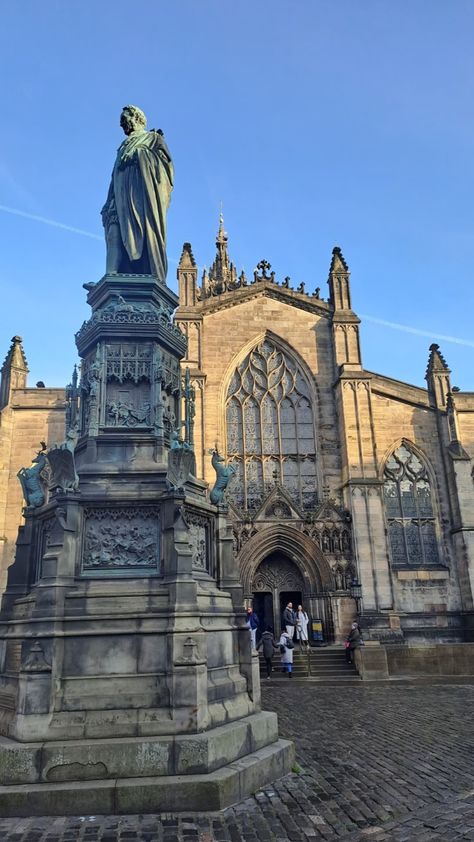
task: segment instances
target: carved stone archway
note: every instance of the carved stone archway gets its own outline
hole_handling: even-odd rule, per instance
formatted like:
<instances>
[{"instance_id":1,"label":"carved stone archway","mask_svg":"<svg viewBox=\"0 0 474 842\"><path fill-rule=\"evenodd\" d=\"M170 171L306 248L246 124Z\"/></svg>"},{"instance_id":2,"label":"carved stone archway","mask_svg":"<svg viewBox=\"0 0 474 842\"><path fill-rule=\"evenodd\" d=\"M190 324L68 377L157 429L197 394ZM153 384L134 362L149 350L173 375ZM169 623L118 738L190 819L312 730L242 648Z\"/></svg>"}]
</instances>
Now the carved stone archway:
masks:
<instances>
[{"instance_id":1,"label":"carved stone archway","mask_svg":"<svg viewBox=\"0 0 474 842\"><path fill-rule=\"evenodd\" d=\"M295 563L306 585L305 592L319 594L332 588L332 576L330 567L321 550L309 536L294 526L280 522L262 529L248 539L238 556L240 575L246 599L251 597L255 574L262 561L273 553L280 553Z\"/></svg>"},{"instance_id":2,"label":"carved stone archway","mask_svg":"<svg viewBox=\"0 0 474 842\"><path fill-rule=\"evenodd\" d=\"M273 620L276 632L280 627L280 594L287 592L295 592L300 593L306 608L313 619L321 618L325 625L327 639L332 639L333 629L331 606L328 596L333 584L331 569L321 550L311 538L297 527L280 522L260 530L246 542L238 557L241 580L246 600L251 601L256 593L266 592L272 594Z\"/></svg>"},{"instance_id":3,"label":"carved stone archway","mask_svg":"<svg viewBox=\"0 0 474 842\"><path fill-rule=\"evenodd\" d=\"M285 556L278 553L273 553L262 561L255 574L253 582L253 603L255 609L257 602L259 607L258 612L262 625L271 625L275 632L280 632L280 622L283 608L291 598L295 603L294 608L301 601L307 609L311 595L307 592L307 585L296 564Z\"/></svg>"}]
</instances>

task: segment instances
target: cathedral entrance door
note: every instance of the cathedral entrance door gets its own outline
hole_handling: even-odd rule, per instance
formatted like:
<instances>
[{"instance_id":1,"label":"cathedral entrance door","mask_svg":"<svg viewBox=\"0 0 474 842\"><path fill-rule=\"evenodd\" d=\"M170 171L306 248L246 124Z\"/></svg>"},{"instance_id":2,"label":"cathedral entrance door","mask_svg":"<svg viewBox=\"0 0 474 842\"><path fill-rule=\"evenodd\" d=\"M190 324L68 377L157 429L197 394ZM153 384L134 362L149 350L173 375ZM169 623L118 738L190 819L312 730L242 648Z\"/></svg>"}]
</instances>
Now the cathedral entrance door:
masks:
<instances>
[{"instance_id":1,"label":"cathedral entrance door","mask_svg":"<svg viewBox=\"0 0 474 842\"><path fill-rule=\"evenodd\" d=\"M252 585L253 597L253 608L260 621L260 632L264 631L267 625L271 625L276 636L281 633L282 613L289 601L293 602L294 609L303 601L304 591L303 578L296 564L288 557L280 553L273 553L262 561L255 572Z\"/></svg>"},{"instance_id":2,"label":"cathedral entrance door","mask_svg":"<svg viewBox=\"0 0 474 842\"><path fill-rule=\"evenodd\" d=\"M273 630L275 627L274 621L273 600L273 596L271 592L258 592L253 594L253 611L257 614L260 623L259 628L257 631L257 641L259 640L263 632L269 625Z\"/></svg>"}]
</instances>

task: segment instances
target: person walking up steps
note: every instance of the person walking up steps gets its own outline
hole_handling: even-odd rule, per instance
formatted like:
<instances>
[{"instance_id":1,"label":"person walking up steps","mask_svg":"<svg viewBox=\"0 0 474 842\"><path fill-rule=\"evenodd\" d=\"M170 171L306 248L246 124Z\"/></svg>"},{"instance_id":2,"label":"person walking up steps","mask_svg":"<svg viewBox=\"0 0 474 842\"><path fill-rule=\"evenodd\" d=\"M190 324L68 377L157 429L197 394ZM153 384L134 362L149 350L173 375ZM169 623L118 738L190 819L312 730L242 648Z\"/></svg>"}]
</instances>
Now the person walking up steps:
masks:
<instances>
[{"instance_id":1,"label":"person walking up steps","mask_svg":"<svg viewBox=\"0 0 474 842\"><path fill-rule=\"evenodd\" d=\"M287 632L283 630L279 642L281 657L282 672L288 672L288 677L291 678L292 672L294 644Z\"/></svg>"},{"instance_id":2,"label":"person walking up steps","mask_svg":"<svg viewBox=\"0 0 474 842\"><path fill-rule=\"evenodd\" d=\"M257 646L258 651L261 647L263 650L263 654L265 661L267 674L266 678L270 679L272 668L272 660L274 651L279 648L274 639L272 626L267 626Z\"/></svg>"}]
</instances>

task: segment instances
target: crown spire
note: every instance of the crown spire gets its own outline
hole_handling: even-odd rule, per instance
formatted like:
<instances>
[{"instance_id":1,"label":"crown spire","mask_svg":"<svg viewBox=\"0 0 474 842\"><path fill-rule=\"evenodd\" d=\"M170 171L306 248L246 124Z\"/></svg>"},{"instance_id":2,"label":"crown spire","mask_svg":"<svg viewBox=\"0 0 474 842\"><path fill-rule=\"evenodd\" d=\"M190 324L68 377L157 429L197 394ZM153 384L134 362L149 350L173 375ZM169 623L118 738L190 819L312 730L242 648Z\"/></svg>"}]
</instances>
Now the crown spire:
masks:
<instances>
[{"instance_id":1,"label":"crown spire","mask_svg":"<svg viewBox=\"0 0 474 842\"><path fill-rule=\"evenodd\" d=\"M228 252L228 235L225 229L222 208L219 215L219 223L216 241L216 256L209 270L207 278L208 291L207 294L219 294L236 288L237 284L237 272L235 266L230 260Z\"/></svg>"}]
</instances>

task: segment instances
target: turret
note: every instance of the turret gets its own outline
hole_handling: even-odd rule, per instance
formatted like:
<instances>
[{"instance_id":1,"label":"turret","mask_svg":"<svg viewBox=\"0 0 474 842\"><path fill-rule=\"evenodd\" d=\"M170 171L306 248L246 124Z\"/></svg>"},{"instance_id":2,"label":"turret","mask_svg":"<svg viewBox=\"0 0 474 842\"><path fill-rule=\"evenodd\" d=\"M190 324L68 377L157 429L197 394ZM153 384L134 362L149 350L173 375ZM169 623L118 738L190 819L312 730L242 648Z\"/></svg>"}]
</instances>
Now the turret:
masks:
<instances>
[{"instance_id":1,"label":"turret","mask_svg":"<svg viewBox=\"0 0 474 842\"><path fill-rule=\"evenodd\" d=\"M448 394L451 390L450 377L451 372L444 358L439 349L439 344L432 344L430 347L430 354L427 369L425 374L430 402L435 406L441 408L446 406L447 398Z\"/></svg>"},{"instance_id":2,"label":"turret","mask_svg":"<svg viewBox=\"0 0 474 842\"><path fill-rule=\"evenodd\" d=\"M190 243L184 243L177 271L179 302L180 306L195 306L197 299L197 268Z\"/></svg>"},{"instance_id":3,"label":"turret","mask_svg":"<svg viewBox=\"0 0 474 842\"><path fill-rule=\"evenodd\" d=\"M22 345L22 338L19 336L14 336L11 341L11 346L1 369L0 394L0 410L10 403L12 390L25 388L27 383L28 366Z\"/></svg>"},{"instance_id":4,"label":"turret","mask_svg":"<svg viewBox=\"0 0 474 842\"><path fill-rule=\"evenodd\" d=\"M328 282L329 286L329 301L333 309L333 334L335 362L338 367L344 366L350 369L361 369L361 358L358 328L360 321L351 308L350 283L350 271L339 246L332 250L332 258L330 266Z\"/></svg>"},{"instance_id":5,"label":"turret","mask_svg":"<svg viewBox=\"0 0 474 842\"><path fill-rule=\"evenodd\" d=\"M328 281L330 291L329 300L335 310L351 310L350 285L350 271L339 246L333 248Z\"/></svg>"}]
</instances>

